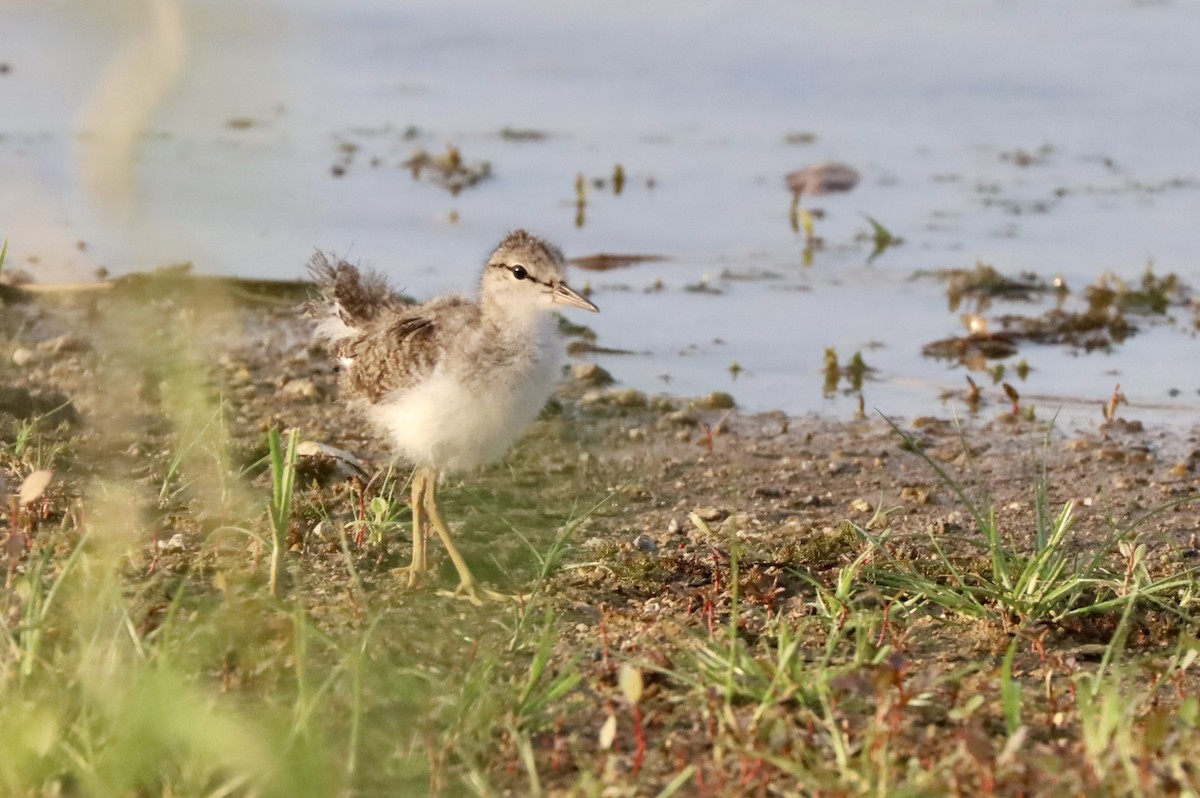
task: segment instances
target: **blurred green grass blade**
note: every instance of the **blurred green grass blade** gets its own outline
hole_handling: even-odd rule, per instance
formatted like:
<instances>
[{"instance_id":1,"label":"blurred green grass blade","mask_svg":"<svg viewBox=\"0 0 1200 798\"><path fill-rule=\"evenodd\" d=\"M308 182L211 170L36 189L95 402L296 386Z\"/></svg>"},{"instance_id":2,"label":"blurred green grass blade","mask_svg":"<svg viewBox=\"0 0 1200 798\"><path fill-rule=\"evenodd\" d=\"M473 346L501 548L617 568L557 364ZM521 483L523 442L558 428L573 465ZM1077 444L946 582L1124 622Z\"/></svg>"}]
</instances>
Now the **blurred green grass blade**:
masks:
<instances>
[{"instance_id":1,"label":"blurred green grass blade","mask_svg":"<svg viewBox=\"0 0 1200 798\"><path fill-rule=\"evenodd\" d=\"M1021 639L1018 635L1010 642L1002 662L1000 677L1000 691L1007 732L1009 737L1015 734L1021 723L1022 692L1020 683L1013 678L1013 664L1017 644Z\"/></svg>"}]
</instances>

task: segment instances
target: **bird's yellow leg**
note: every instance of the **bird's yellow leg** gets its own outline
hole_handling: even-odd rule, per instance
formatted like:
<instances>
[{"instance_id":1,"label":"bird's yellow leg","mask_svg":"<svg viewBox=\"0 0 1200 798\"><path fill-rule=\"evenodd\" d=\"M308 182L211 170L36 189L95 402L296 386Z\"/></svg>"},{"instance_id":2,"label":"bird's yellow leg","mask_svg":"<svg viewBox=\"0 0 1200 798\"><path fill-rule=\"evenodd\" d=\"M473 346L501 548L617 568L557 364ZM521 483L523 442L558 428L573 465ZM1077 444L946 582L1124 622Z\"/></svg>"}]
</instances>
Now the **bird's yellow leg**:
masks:
<instances>
[{"instance_id":1,"label":"bird's yellow leg","mask_svg":"<svg viewBox=\"0 0 1200 798\"><path fill-rule=\"evenodd\" d=\"M463 558L452 541L450 532L443 519L437 504L437 472L431 470L425 494L426 510L434 528L441 539L459 575L460 583L453 593L446 591L442 592L456 598L461 598L471 602L474 606L481 606L484 599L495 601L523 601L525 597L504 594L479 586Z\"/></svg>"},{"instance_id":2,"label":"bird's yellow leg","mask_svg":"<svg viewBox=\"0 0 1200 798\"><path fill-rule=\"evenodd\" d=\"M408 572L408 587L415 587L419 580L420 575L429 570L427 558L427 521L424 510L425 495L428 488L428 480L424 469L416 469L411 481L411 504L413 545L411 561L408 566L397 569L398 573Z\"/></svg>"}]
</instances>

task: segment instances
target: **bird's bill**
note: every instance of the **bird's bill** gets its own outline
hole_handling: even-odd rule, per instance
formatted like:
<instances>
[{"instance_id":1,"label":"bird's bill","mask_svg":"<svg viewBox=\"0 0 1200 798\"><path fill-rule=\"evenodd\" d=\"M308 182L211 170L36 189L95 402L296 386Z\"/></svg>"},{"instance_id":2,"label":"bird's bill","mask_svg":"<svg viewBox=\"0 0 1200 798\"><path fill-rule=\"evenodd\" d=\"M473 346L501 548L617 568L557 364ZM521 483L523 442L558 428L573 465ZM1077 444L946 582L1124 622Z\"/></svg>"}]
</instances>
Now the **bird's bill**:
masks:
<instances>
[{"instance_id":1,"label":"bird's bill","mask_svg":"<svg viewBox=\"0 0 1200 798\"><path fill-rule=\"evenodd\" d=\"M561 283L555 287L552 297L553 302L575 307L594 312L599 312L599 308L587 299L564 283Z\"/></svg>"}]
</instances>

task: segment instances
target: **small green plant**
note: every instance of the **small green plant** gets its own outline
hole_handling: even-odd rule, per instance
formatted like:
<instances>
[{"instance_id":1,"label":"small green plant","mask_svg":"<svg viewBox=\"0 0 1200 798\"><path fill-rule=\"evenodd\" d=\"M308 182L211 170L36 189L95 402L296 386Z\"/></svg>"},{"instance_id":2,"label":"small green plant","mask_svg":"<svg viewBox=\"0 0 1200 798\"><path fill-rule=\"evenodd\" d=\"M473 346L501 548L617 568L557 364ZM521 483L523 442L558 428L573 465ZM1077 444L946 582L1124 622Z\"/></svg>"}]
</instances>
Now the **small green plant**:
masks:
<instances>
[{"instance_id":1,"label":"small green plant","mask_svg":"<svg viewBox=\"0 0 1200 798\"><path fill-rule=\"evenodd\" d=\"M368 500L366 495L373 489L374 479L356 490L355 519L348 524L347 528L353 531L354 543L360 547L368 544L376 546L382 546L393 530L398 528L406 512L406 506L396 499L397 495L402 495L407 492L408 482L397 486L394 466L390 466L383 474L375 495Z\"/></svg>"},{"instance_id":2,"label":"small green plant","mask_svg":"<svg viewBox=\"0 0 1200 798\"><path fill-rule=\"evenodd\" d=\"M873 262L888 249L903 243L903 239L894 235L891 231L876 219L869 215L863 214L873 231L868 237L874 247L868 258L868 263Z\"/></svg>"},{"instance_id":3,"label":"small green plant","mask_svg":"<svg viewBox=\"0 0 1200 798\"><path fill-rule=\"evenodd\" d=\"M981 567L964 567L961 560L948 554L940 537L930 532L929 539L937 566L932 573L918 571L908 562L891 557L882 539L871 538L864 529L859 532L874 543L881 563L874 573L877 582L966 616L998 620L1007 628L1012 622L1022 625L1046 621L1060 621L1073 616L1112 612L1122 607L1132 593L1171 612L1171 598L1192 581L1197 568L1155 579L1145 567L1145 547L1134 544L1138 527L1153 514L1197 498L1191 495L1163 505L1126 526L1115 526L1109 536L1087 554L1078 554L1069 544L1074 521L1074 502L1067 502L1055 516L1048 506L1048 480L1044 461L1035 483L1035 523L1032 552L1020 552L1002 535L994 504L985 486L978 497L969 496L965 487L925 452L911 436L889 420L908 448L926 462L955 494L973 518L978 537L959 537L958 541L982 549ZM1117 558L1125 565L1119 569L1109 566L1110 559ZM1048 447L1050 434L1047 430L1043 446Z\"/></svg>"}]
</instances>

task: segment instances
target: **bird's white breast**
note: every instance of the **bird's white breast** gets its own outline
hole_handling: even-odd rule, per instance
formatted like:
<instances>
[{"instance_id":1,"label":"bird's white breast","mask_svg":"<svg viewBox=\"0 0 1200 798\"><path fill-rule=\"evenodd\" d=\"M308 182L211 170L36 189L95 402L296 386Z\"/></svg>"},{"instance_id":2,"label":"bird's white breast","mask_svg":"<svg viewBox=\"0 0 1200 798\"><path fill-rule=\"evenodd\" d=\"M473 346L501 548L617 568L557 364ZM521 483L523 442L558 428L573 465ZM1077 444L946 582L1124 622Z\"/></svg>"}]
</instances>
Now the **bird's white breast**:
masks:
<instances>
[{"instance_id":1,"label":"bird's white breast","mask_svg":"<svg viewBox=\"0 0 1200 798\"><path fill-rule=\"evenodd\" d=\"M541 411L554 387L563 346L548 321L511 362L498 365L471 361L468 353L442 362L418 384L370 406L368 412L374 422L386 431L403 456L415 464L455 471L467 469L498 459Z\"/></svg>"}]
</instances>

